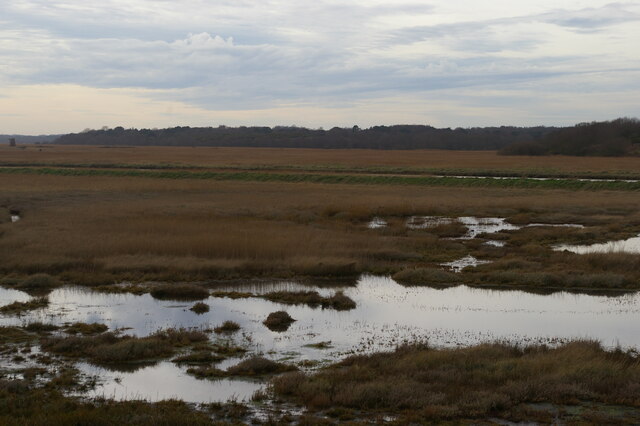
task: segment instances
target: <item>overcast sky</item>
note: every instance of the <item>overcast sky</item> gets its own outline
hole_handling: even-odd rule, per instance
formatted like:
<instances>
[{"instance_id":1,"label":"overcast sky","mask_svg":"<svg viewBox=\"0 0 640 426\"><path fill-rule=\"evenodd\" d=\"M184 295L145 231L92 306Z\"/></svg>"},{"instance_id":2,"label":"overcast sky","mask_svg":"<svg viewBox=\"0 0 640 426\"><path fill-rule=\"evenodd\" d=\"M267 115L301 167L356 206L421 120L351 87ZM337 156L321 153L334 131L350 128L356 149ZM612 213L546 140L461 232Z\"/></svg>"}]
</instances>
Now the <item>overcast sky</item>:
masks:
<instances>
[{"instance_id":1,"label":"overcast sky","mask_svg":"<svg viewBox=\"0 0 640 426\"><path fill-rule=\"evenodd\" d=\"M318 127L412 123L445 127L499 125L562 125L627 116L640 116L640 1L614 2L583 0L490 1L454 0L409 1L343 0L178 0L1 0L0 5L0 132L29 134L75 132L104 126L147 127L242 125L296 125Z\"/></svg>"}]
</instances>

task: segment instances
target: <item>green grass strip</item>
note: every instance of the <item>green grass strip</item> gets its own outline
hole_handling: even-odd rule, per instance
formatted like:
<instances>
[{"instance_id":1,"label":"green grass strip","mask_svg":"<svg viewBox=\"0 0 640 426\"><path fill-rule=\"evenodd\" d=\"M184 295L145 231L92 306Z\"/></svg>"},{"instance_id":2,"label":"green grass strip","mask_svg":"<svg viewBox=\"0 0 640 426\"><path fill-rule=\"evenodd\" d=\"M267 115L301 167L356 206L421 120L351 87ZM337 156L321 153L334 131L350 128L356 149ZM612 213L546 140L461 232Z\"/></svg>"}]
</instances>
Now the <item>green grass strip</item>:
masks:
<instances>
[{"instance_id":1,"label":"green grass strip","mask_svg":"<svg viewBox=\"0 0 640 426\"><path fill-rule=\"evenodd\" d=\"M640 182L608 181L584 181L572 179L556 179L540 180L528 178L506 179L417 176L377 175L323 174L244 172L228 172L169 170L93 169L46 168L0 168L0 173L9 174L23 174L69 176L97 176L130 177L173 179L201 179L227 181L268 182L336 184L391 185L436 186L499 188L563 189L568 190L603 190L636 191L640 190Z\"/></svg>"},{"instance_id":2,"label":"green grass strip","mask_svg":"<svg viewBox=\"0 0 640 426\"><path fill-rule=\"evenodd\" d=\"M640 180L640 173L622 170L605 171L569 172L552 169L534 169L530 168L512 169L433 168L382 166L351 166L335 164L300 165L272 165L258 164L236 165L196 165L172 163L79 163L51 162L0 162L0 167L15 168L69 168L92 169L166 170L216 171L255 172L327 172L351 174L431 175L457 177L461 176L476 177L509 177L532 178L583 179L599 179Z\"/></svg>"}]
</instances>

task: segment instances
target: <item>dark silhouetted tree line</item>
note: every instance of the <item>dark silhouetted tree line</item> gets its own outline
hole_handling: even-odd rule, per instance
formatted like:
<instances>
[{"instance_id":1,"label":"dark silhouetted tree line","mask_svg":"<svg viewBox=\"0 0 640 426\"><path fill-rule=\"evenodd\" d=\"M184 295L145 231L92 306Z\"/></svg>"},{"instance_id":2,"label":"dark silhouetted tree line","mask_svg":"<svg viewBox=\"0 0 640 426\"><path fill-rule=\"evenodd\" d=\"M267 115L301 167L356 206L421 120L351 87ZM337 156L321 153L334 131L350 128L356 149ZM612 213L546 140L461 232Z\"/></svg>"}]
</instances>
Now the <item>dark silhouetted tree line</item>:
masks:
<instances>
[{"instance_id":1,"label":"dark silhouetted tree line","mask_svg":"<svg viewBox=\"0 0 640 426\"><path fill-rule=\"evenodd\" d=\"M503 148L499 153L505 155L560 155L587 156L617 156L640 155L640 120L631 118L620 118L612 121L583 123L567 128L560 129L549 133L537 141L517 142Z\"/></svg>"},{"instance_id":2,"label":"dark silhouetted tree line","mask_svg":"<svg viewBox=\"0 0 640 426\"><path fill-rule=\"evenodd\" d=\"M119 127L112 129L91 130L80 133L65 135L54 141L59 144L117 146L186 146L324 148L401 149L496 150L515 142L524 143L538 140L556 128L544 127L501 127L442 129L420 125L395 125L393 126L377 126L366 129L335 127L329 130L316 130L299 127L228 127L224 126L200 128L180 127L161 129L126 129Z\"/></svg>"},{"instance_id":3,"label":"dark silhouetted tree line","mask_svg":"<svg viewBox=\"0 0 640 426\"><path fill-rule=\"evenodd\" d=\"M9 139L14 138L18 144L44 143L48 143L53 141L62 135L42 135L34 136L20 135L16 135L0 134L0 144L7 143Z\"/></svg>"}]
</instances>

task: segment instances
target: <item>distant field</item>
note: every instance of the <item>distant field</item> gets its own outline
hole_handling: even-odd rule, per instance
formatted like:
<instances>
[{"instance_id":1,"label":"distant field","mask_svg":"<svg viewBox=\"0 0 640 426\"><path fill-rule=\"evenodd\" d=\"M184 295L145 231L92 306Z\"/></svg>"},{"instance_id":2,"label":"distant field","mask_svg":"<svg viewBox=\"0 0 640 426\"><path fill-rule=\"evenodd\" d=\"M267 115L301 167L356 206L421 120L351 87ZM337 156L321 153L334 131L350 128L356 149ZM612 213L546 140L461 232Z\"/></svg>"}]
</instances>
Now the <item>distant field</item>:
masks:
<instances>
[{"instance_id":1,"label":"distant field","mask_svg":"<svg viewBox=\"0 0 640 426\"><path fill-rule=\"evenodd\" d=\"M619 157L615 158L551 156L538 157L510 156L498 156L495 151L454 151L432 150L398 151L370 150L346 150L259 148L230 148L138 147L104 148L100 147L43 145L20 148L0 147L0 165L39 165L146 166L172 168L276 169L322 171L345 171L353 170L376 173L415 173L514 174L572 176L619 176L624 177L640 175L640 158Z\"/></svg>"},{"instance_id":2,"label":"distant field","mask_svg":"<svg viewBox=\"0 0 640 426\"><path fill-rule=\"evenodd\" d=\"M495 186L471 186L482 180L459 179L456 187L448 187L428 176L286 172L234 171L228 179L214 179L216 170L166 170L49 168L5 168L0 175L0 273L11 276L46 272L69 282L97 285L124 280L202 280L259 277L312 277L328 279L351 278L360 273L392 274L423 267L413 281L428 283L434 278L422 272L442 270L440 263L456 260L470 253L479 258L503 261L487 266L484 271L434 277L441 281L478 285L563 287L565 279L572 278L572 286L593 288L634 287L640 280L640 262L633 256L613 255L606 261L551 251L548 245L560 242L593 242L633 236L640 232L639 196L634 192L598 188L594 191L570 191L579 181L526 189L502 180ZM298 156L302 150L198 149L149 149L156 157L145 156L143 148L121 149L126 158L117 158L118 149L58 147L11 152L14 161L52 162L63 159L60 154L76 153L75 162L136 161L159 166L159 157L206 165L204 158L191 153L224 152L228 160L216 159L219 167L234 165L233 154L246 163L271 161L291 168L315 159L311 154L328 155L335 161L341 152L352 162L367 166L397 155L409 163L411 153L366 152L376 159L364 162L352 151L335 152L309 150L300 162L276 157L275 152ZM455 226L422 231L410 231L404 224L410 215L477 216L505 217L516 223L543 222L585 224L585 229L550 228L499 235L507 247L489 247L475 240L455 241L445 239L460 232ZM440 158L475 157L475 164L487 164L491 156L484 153L435 152ZM367 222L378 215L390 223L386 229L368 230ZM22 217L17 223L10 222L11 209ZM405 179L417 179L418 184L407 184Z\"/></svg>"},{"instance_id":3,"label":"distant field","mask_svg":"<svg viewBox=\"0 0 640 426\"><path fill-rule=\"evenodd\" d=\"M0 167L1 174L34 174L60 176L78 176L93 177L97 176L168 179L264 182L335 184L426 186L520 188L586 190L615 190L640 191L640 182L636 181L559 178L547 178L543 179L523 177L504 179L498 178L447 176L415 175L383 173L330 172L326 170L319 174L296 170L287 170L287 173L268 171L221 170L155 169L139 169L127 167L108 168L90 167L8 167Z\"/></svg>"},{"instance_id":4,"label":"distant field","mask_svg":"<svg viewBox=\"0 0 640 426\"><path fill-rule=\"evenodd\" d=\"M504 180L431 176L435 170L464 174L548 173L557 177L593 175L611 177L612 172L628 177L640 172L640 158L501 157L492 152L331 150L223 148L118 148L43 146L20 149L0 148L0 273L23 275L45 272L75 283L106 284L121 280L201 280L257 277L287 277L348 278L364 272L396 275L410 283L439 281L477 285L524 286L594 288L635 288L640 280L640 262L636 256L614 254L591 258L551 251L550 245L563 242L597 242L634 236L640 231L640 182L594 182L571 179L538 180L523 178ZM463 229L455 224L422 231L407 229L405 222L412 215L504 217L514 223L570 223L586 225L584 229L564 228L530 228L494 237L505 241L506 247L490 247L477 240L449 240ZM497 262L461 274L433 275L445 263L470 255ZM367 229L367 223L376 216L389 222L385 229ZM16 212L22 218L14 224L10 219Z\"/></svg>"}]
</instances>

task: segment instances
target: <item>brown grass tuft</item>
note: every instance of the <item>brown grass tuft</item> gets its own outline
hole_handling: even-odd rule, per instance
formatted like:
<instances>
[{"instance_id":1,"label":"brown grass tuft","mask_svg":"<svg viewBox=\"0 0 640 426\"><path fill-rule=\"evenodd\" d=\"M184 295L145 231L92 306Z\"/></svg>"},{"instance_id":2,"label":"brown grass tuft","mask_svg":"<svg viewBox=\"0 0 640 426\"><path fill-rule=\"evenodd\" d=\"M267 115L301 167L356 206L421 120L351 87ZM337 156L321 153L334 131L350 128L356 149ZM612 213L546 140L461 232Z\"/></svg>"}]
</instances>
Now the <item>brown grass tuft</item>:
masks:
<instances>
[{"instance_id":1,"label":"brown grass tuft","mask_svg":"<svg viewBox=\"0 0 640 426\"><path fill-rule=\"evenodd\" d=\"M210 308L208 304L200 302L193 304L193 306L189 309L192 311L196 313L197 314L202 314L208 312L209 312Z\"/></svg>"},{"instance_id":2,"label":"brown grass tuft","mask_svg":"<svg viewBox=\"0 0 640 426\"><path fill-rule=\"evenodd\" d=\"M286 331L289 327L295 320L287 312L283 311L278 311L269 314L267 318L263 323L268 328L273 331L277 331L279 332Z\"/></svg>"},{"instance_id":3,"label":"brown grass tuft","mask_svg":"<svg viewBox=\"0 0 640 426\"><path fill-rule=\"evenodd\" d=\"M233 321L228 320L223 322L224 323L219 326L214 328L214 332L220 334L229 334L234 333L240 330L241 328L239 324Z\"/></svg>"},{"instance_id":4,"label":"brown grass tuft","mask_svg":"<svg viewBox=\"0 0 640 426\"><path fill-rule=\"evenodd\" d=\"M242 361L238 364L227 369L227 373L230 375L239 376L257 376L271 374L277 374L297 370L297 367L281 363L257 356L255 356Z\"/></svg>"}]
</instances>

